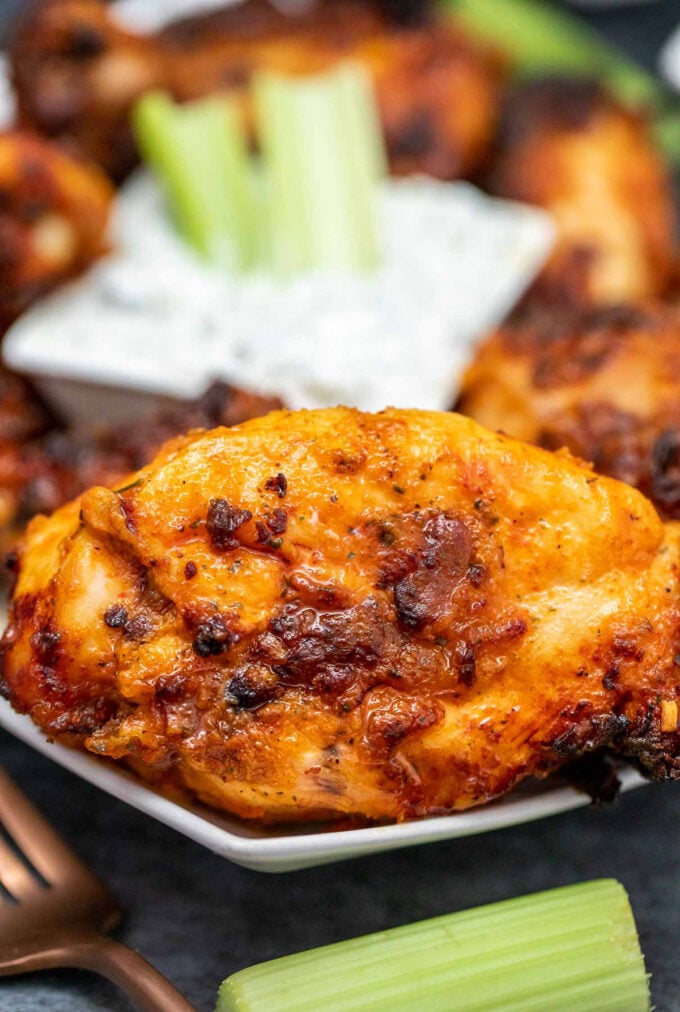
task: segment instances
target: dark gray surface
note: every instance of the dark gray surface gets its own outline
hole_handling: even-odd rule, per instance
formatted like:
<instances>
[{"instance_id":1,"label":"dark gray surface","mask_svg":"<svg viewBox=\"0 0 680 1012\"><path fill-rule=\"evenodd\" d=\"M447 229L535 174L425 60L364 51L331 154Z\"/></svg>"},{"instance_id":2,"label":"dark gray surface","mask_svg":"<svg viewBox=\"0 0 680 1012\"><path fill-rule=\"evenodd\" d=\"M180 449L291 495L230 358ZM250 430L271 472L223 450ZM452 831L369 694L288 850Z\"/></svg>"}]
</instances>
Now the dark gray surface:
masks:
<instances>
[{"instance_id":1,"label":"dark gray surface","mask_svg":"<svg viewBox=\"0 0 680 1012\"><path fill-rule=\"evenodd\" d=\"M93 868L111 884L128 915L118 937L137 948L174 981L200 1010L212 1009L220 980L241 967L283 954L498 899L601 876L613 876L623 881L631 896L647 960L657 1012L680 1011L680 786L646 786L604 810L589 809L485 836L423 847L280 877L265 876L239 869L72 777L0 732L0 761ZM15 1012L84 1012L91 1009L121 1011L128 1008L112 987L89 975L65 972L0 982L0 1009ZM660 42L680 16L680 0L667 1L593 16L591 20L651 67ZM0 4L0 25L11 7L21 8L26 0L7 0Z\"/></svg>"},{"instance_id":2,"label":"dark gray surface","mask_svg":"<svg viewBox=\"0 0 680 1012\"><path fill-rule=\"evenodd\" d=\"M599 9L595 6L591 9L576 8L576 12L590 22L592 26L634 56L636 60L655 72L659 49L674 27L680 23L680 0L658 0L653 3L640 2L621 7L615 11ZM569 8L569 3L561 2L562 7Z\"/></svg>"}]
</instances>

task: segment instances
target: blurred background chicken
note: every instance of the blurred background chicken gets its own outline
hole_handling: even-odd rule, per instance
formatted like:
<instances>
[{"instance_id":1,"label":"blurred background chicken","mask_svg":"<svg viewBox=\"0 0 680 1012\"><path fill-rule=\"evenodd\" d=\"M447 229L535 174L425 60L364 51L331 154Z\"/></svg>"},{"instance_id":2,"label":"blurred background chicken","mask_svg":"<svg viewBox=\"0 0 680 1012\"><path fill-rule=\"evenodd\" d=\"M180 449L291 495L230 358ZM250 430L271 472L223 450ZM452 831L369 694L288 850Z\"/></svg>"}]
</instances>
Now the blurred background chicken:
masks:
<instances>
[{"instance_id":1,"label":"blurred background chicken","mask_svg":"<svg viewBox=\"0 0 680 1012\"><path fill-rule=\"evenodd\" d=\"M65 154L55 146L33 134L17 131L0 133L0 334L31 303L63 281L80 273L108 248L107 229L113 193L111 185L101 170Z\"/></svg>"},{"instance_id":2,"label":"blurred background chicken","mask_svg":"<svg viewBox=\"0 0 680 1012\"><path fill-rule=\"evenodd\" d=\"M600 85L590 80L550 77L538 78L512 88L505 101L495 158L488 180L490 191L500 196L535 204L549 211L557 227L557 239L553 254L530 293L530 298L554 303L556 313L571 305L614 303L664 295L673 281L677 258L676 233L676 209L670 175L658 146L654 145L643 109L636 114L613 99Z\"/></svg>"},{"instance_id":3,"label":"blurred background chicken","mask_svg":"<svg viewBox=\"0 0 680 1012\"><path fill-rule=\"evenodd\" d=\"M74 159L37 136L25 131L0 132L0 342L5 330L25 308L61 283L79 274L107 249L107 228L112 198L112 186L99 168ZM17 520L19 500L25 495L29 447L54 427L56 421L27 382L0 367L0 548L6 547L6 535Z\"/></svg>"},{"instance_id":4,"label":"blurred background chicken","mask_svg":"<svg viewBox=\"0 0 680 1012\"><path fill-rule=\"evenodd\" d=\"M464 376L455 408L489 427L551 449L566 447L603 473L635 485L651 498L663 516L680 519L680 320L675 291L677 269L676 206L671 179L642 114L636 116L613 101L600 87L586 81L539 79L516 89L507 105L490 183L496 193L542 205L552 214L558 229L557 243L548 264L509 320L481 344Z\"/></svg>"},{"instance_id":5,"label":"blurred background chicken","mask_svg":"<svg viewBox=\"0 0 680 1012\"><path fill-rule=\"evenodd\" d=\"M268 69L301 74L324 70L341 59L355 59L366 67L375 83L394 172L424 171L447 180L469 175L483 165L492 143L505 64L495 51L470 37L449 18L439 20L427 4L330 0L307 7L296 17L267 0L250 0L214 13L177 22L156 35L138 36L119 27L102 0L51 0L32 7L19 27L10 52L21 122L57 139L101 164L117 181L124 177L137 161L128 121L131 105L146 89L165 88L181 101L221 91L241 97L248 118L247 86L254 70Z\"/></svg>"},{"instance_id":6,"label":"blurred background chicken","mask_svg":"<svg viewBox=\"0 0 680 1012\"><path fill-rule=\"evenodd\" d=\"M212 805L243 816L274 821L348 816L402 819L466 808L499 796L530 775L544 776L568 760L604 747L633 759L647 774L658 779L680 777L678 718L678 526L663 526L652 506L633 488L598 476L573 459L509 440L457 415L389 410L373 417L346 408L312 412L282 413L174 441L119 491L95 488L51 517L34 519L15 562L16 587L0 655L2 688L17 710L28 713L49 736L126 763L165 787L185 787Z\"/></svg>"},{"instance_id":7,"label":"blurred background chicken","mask_svg":"<svg viewBox=\"0 0 680 1012\"><path fill-rule=\"evenodd\" d=\"M489 427L554 450L564 446L593 465L597 471L633 484L651 498L663 516L680 519L680 309L672 305L651 304L640 307L626 305L591 308L560 315L536 307L518 312L483 344L465 375L456 409Z\"/></svg>"}]
</instances>

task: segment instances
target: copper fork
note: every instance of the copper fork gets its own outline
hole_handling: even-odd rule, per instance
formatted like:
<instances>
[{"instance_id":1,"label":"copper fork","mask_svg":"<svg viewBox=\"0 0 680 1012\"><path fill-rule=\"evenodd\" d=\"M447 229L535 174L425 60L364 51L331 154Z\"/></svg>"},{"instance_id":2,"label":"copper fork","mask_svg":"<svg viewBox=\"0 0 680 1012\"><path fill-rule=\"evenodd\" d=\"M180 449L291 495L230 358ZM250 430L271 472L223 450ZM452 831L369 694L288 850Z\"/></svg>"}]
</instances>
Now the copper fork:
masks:
<instances>
[{"instance_id":1,"label":"copper fork","mask_svg":"<svg viewBox=\"0 0 680 1012\"><path fill-rule=\"evenodd\" d=\"M118 985L143 1012L194 1012L191 1006L167 980L137 953L106 935L120 921L120 912L114 899L107 889L82 863L21 792L5 772L0 769L0 955L0 977L53 968L81 968L99 973Z\"/></svg>"}]
</instances>

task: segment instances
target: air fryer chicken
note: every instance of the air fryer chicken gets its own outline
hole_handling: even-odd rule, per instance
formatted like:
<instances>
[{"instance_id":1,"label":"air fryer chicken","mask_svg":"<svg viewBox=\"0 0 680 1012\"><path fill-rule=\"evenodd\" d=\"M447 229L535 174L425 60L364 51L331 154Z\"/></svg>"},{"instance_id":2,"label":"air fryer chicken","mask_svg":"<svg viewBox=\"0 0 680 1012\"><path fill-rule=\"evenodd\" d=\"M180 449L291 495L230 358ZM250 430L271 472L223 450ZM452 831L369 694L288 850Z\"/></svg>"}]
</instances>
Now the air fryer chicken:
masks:
<instances>
[{"instance_id":1,"label":"air fryer chicken","mask_svg":"<svg viewBox=\"0 0 680 1012\"><path fill-rule=\"evenodd\" d=\"M241 96L247 118L247 85L253 71L264 67L298 74L323 70L344 57L362 61L375 80L395 172L425 171L448 179L471 173L484 160L492 143L503 65L496 53L473 41L449 20L434 18L427 3L363 2L356 0L325 0L296 17L287 15L267 0L250 0L214 14L179 22L155 36L138 36L119 28L101 0L47 0L29 13L18 31L11 53L21 121L61 140L104 166L117 181L124 177L137 160L128 123L131 104L148 88L163 87L181 101L220 91Z\"/></svg>"},{"instance_id":2,"label":"air fryer chicken","mask_svg":"<svg viewBox=\"0 0 680 1012\"><path fill-rule=\"evenodd\" d=\"M677 524L664 527L652 505L632 487L598 476L577 460L512 441L453 414L390 410L374 416L342 408L279 414L179 439L117 491L96 487L51 517L34 519L17 559L17 581L1 652L2 691L51 737L127 763L159 784L187 787L207 803L242 816L274 821L319 818L402 819L466 808L493 799L531 775L542 777L574 757L605 747L634 760L651 778L680 777L678 710L680 627Z\"/></svg>"},{"instance_id":3,"label":"air fryer chicken","mask_svg":"<svg viewBox=\"0 0 680 1012\"><path fill-rule=\"evenodd\" d=\"M502 118L499 150L489 182L491 191L501 196L540 205L552 213L559 234L554 252L529 297L557 304L560 308L570 304L591 304L633 300L662 294L672 282L676 257L674 203L669 175L643 118L620 106L594 82L549 77L527 83L512 91Z\"/></svg>"},{"instance_id":4,"label":"air fryer chicken","mask_svg":"<svg viewBox=\"0 0 680 1012\"><path fill-rule=\"evenodd\" d=\"M95 432L67 429L56 425L30 396L30 392L22 388L22 418L35 418L35 426L7 431L5 421L11 407L11 391L19 381L7 374L5 395L0 373L0 549L17 539L19 528L35 514L51 512L91 486L111 484L150 461L167 440L193 429L235 424L281 407L279 398L248 392L222 382L213 383L200 398L160 409L144 419L111 427L101 427Z\"/></svg>"},{"instance_id":5,"label":"air fryer chicken","mask_svg":"<svg viewBox=\"0 0 680 1012\"><path fill-rule=\"evenodd\" d=\"M596 471L633 484L651 498L663 517L680 520L680 307L649 304L645 307L615 306L559 314L530 308L520 311L484 342L464 377L456 409L488 427L550 449L564 448L592 463Z\"/></svg>"},{"instance_id":6,"label":"air fryer chicken","mask_svg":"<svg viewBox=\"0 0 680 1012\"><path fill-rule=\"evenodd\" d=\"M66 279L75 276L106 250L106 232L112 196L111 185L98 167L83 164L66 155L54 146L29 133L0 132L0 323L0 333L35 299Z\"/></svg>"}]
</instances>

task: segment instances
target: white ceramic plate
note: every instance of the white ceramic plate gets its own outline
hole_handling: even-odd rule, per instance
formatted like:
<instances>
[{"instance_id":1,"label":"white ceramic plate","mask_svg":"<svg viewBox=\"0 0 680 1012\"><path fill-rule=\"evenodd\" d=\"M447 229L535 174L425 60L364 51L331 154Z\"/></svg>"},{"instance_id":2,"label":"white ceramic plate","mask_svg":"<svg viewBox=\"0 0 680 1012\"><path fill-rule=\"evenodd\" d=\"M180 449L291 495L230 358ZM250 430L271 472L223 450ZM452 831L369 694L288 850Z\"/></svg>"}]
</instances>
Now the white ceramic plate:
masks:
<instances>
[{"instance_id":1,"label":"white ceramic plate","mask_svg":"<svg viewBox=\"0 0 680 1012\"><path fill-rule=\"evenodd\" d=\"M397 824L338 831L320 829L316 826L303 826L293 829L264 828L210 810L198 804L181 805L160 795L114 764L57 744L50 744L27 717L15 714L7 702L0 699L0 726L41 753L82 778L229 860L246 867L264 872L286 872L413 845L472 835L531 821L586 805L590 800L583 794L567 786L536 784L520 788L503 800L464 813ZM647 781L629 767L619 771L623 791L643 786Z\"/></svg>"}]
</instances>

